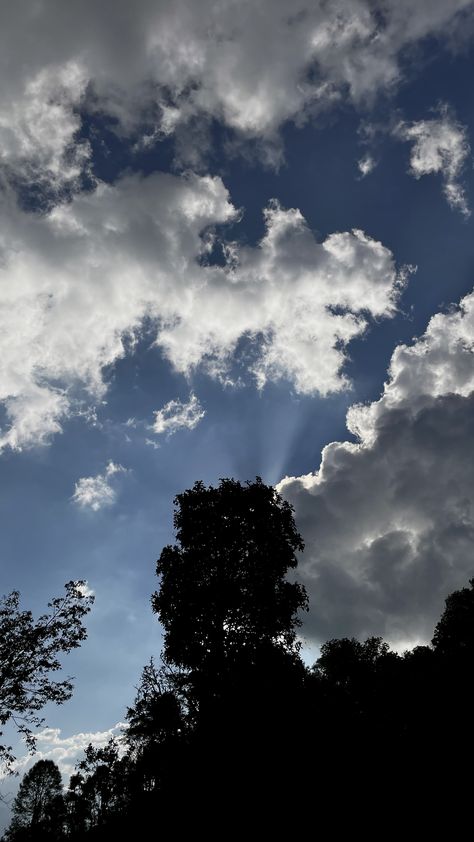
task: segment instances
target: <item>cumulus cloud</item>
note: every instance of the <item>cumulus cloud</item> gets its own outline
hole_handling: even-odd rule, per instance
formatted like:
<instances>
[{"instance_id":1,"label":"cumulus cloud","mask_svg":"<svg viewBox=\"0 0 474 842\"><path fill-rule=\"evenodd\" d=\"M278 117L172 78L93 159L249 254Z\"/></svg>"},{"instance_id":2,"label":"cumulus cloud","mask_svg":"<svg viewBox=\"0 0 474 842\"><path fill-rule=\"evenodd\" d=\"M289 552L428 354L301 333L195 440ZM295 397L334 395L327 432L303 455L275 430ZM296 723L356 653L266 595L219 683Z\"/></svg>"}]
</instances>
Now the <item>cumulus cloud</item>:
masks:
<instances>
[{"instance_id":1,"label":"cumulus cloud","mask_svg":"<svg viewBox=\"0 0 474 842\"><path fill-rule=\"evenodd\" d=\"M206 414L195 394L191 393L188 403L183 403L179 399L168 401L161 410L157 410L154 414L155 418L153 426L154 432L159 435L165 433L169 436L184 428L186 429L193 430Z\"/></svg>"},{"instance_id":2,"label":"cumulus cloud","mask_svg":"<svg viewBox=\"0 0 474 842\"><path fill-rule=\"evenodd\" d=\"M53 760L58 766L66 782L73 773L77 762L81 759L85 749L90 743L96 748L104 747L111 738L120 739L127 724L119 722L105 731L91 732L83 732L66 737L62 735L62 730L58 728L46 728L36 734L37 750L32 754L28 754L21 757L15 762L15 771L23 773L34 764L40 760L47 759Z\"/></svg>"},{"instance_id":3,"label":"cumulus cloud","mask_svg":"<svg viewBox=\"0 0 474 842\"><path fill-rule=\"evenodd\" d=\"M83 144L71 164L70 150L80 124L79 113L108 115L116 121L117 131L138 136L138 145L176 133L183 141L183 127L201 119L200 133L206 144L205 120L218 119L237 132L262 140L278 159L277 129L287 120L302 121L346 96L356 104L394 86L402 76L399 59L402 51L426 37L449 33L472 7L472 0L418 0L415 7L410 0L388 0L379 7L368 0L338 0L334 2L294 0L290 14L285 0L230 3L225 0L177 0L173 3L153 0L103 0L99 2L72 0L66 5L59 0L32 4L30 0L21 0L0 12L0 50L3 88L0 97L0 157L18 172L29 165L58 179L74 176L87 150Z\"/></svg>"},{"instance_id":4,"label":"cumulus cloud","mask_svg":"<svg viewBox=\"0 0 474 842\"><path fill-rule=\"evenodd\" d=\"M284 209L275 201L265 209L266 234L255 247L219 240L213 231L216 225L236 220L237 213L220 178L155 174L146 178L131 175L112 186L101 185L92 193L85 193L41 216L21 212L13 202L0 209L0 275L3 296L0 305L0 397L8 422L0 432L0 448L19 449L47 441L73 412L84 415L84 406L102 400L105 391L104 370L133 348L145 319L156 325L156 343L177 371L188 376L198 366L204 366L212 377L225 377L239 341L244 337L255 346L251 370L260 388L268 381L286 377L300 393L325 395L349 386L343 371L348 343L365 332L371 318L393 317L404 275L396 272L391 252L361 231L333 233L319 244L298 209ZM218 265L208 258L213 249L224 249L225 265Z\"/></svg>"},{"instance_id":5,"label":"cumulus cloud","mask_svg":"<svg viewBox=\"0 0 474 842\"><path fill-rule=\"evenodd\" d=\"M77 64L72 61L56 67L41 67L31 78L25 79L22 90L14 98L0 97L0 164L13 179L26 186L38 185L54 195L59 194L66 185L74 188L87 167L90 156L90 148L88 142L75 138L82 124L76 110L84 96L87 80L85 73Z\"/></svg>"},{"instance_id":6,"label":"cumulus cloud","mask_svg":"<svg viewBox=\"0 0 474 842\"><path fill-rule=\"evenodd\" d=\"M470 153L470 147L466 128L452 118L447 107L443 105L439 118L414 122L410 124L402 122L395 129L395 135L403 140L413 142L410 158L410 173L416 178L432 173L441 175L443 182L443 191L450 206L458 210L465 216L469 216L470 212L464 190L460 180L464 166Z\"/></svg>"},{"instance_id":7,"label":"cumulus cloud","mask_svg":"<svg viewBox=\"0 0 474 842\"><path fill-rule=\"evenodd\" d=\"M123 473L127 470L121 466L110 461L107 466L105 472L92 477L84 477L79 479L75 486L75 490L71 500L81 508L89 508L95 511L111 506L116 502L117 493L111 482L113 477L119 473Z\"/></svg>"},{"instance_id":8,"label":"cumulus cloud","mask_svg":"<svg viewBox=\"0 0 474 842\"><path fill-rule=\"evenodd\" d=\"M432 318L424 335L410 346L400 345L393 355L387 384L380 399L366 406L354 406L348 412L348 426L357 438L357 442L333 442L324 448L319 470L306 476L285 478L278 487L295 508L297 522L307 546L298 570L310 593L311 611L305 632L314 640L322 641L335 636L381 634L397 646L429 640L448 593L465 584L474 571L472 552L474 532L474 292L462 300L459 308Z\"/></svg>"},{"instance_id":9,"label":"cumulus cloud","mask_svg":"<svg viewBox=\"0 0 474 842\"><path fill-rule=\"evenodd\" d=\"M96 596L94 591L86 580L81 584L77 587L84 597Z\"/></svg>"}]
</instances>

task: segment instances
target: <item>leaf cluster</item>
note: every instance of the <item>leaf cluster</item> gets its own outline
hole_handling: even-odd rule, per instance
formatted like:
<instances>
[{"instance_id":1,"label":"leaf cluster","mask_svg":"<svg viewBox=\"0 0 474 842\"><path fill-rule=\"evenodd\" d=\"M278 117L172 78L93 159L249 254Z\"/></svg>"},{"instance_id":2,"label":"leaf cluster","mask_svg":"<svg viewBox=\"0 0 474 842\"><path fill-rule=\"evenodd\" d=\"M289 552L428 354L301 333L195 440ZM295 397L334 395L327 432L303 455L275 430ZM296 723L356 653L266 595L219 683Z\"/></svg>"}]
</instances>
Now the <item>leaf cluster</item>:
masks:
<instances>
[{"instance_id":1,"label":"leaf cluster","mask_svg":"<svg viewBox=\"0 0 474 842\"><path fill-rule=\"evenodd\" d=\"M14 591L0 600L0 727L11 721L32 750L35 746L35 735L33 729L42 725L44 721L38 712L48 703L62 704L71 697L73 688L71 676L57 681L53 676L61 667L60 656L79 646L87 635L83 619L90 609L94 598L86 593L84 581L70 581L65 586L65 594L48 602L49 611L35 620L31 611L20 609L20 592ZM0 745L0 760L10 770L14 759L10 746Z\"/></svg>"}]
</instances>

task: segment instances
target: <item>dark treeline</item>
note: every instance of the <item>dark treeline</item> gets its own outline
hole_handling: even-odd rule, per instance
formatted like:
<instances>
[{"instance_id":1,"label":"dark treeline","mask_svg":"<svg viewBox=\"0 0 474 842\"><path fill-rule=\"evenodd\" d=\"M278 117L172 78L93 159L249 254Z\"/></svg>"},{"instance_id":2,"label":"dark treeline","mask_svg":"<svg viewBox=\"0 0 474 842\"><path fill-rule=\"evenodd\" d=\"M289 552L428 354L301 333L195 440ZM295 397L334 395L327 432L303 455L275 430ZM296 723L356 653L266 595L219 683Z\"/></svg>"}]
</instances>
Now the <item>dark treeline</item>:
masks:
<instances>
[{"instance_id":1,"label":"dark treeline","mask_svg":"<svg viewBox=\"0 0 474 842\"><path fill-rule=\"evenodd\" d=\"M166 633L160 667L152 659L144 669L130 709L123 743L113 740L103 748L88 747L65 793L62 789L59 771L51 760L38 761L24 777L13 806L13 820L3 839L9 842L20 840L87 840L154 836L171 827L175 835L207 828L224 815L223 839L248 822L295 827L304 812L318 825L323 815L335 829L357 809L370 809L383 796L385 816L395 820L401 802L436 796L441 777L445 796L472 748L474 688L474 582L449 596L431 643L398 655L381 638L329 640L312 669L301 661L297 636L300 613L308 608L305 588L287 574L296 568L296 552L304 548L289 505L260 480L243 485L233 480L222 480L218 489L197 484L176 498L176 545L164 548L157 565L160 586L151 603Z\"/></svg>"}]
</instances>

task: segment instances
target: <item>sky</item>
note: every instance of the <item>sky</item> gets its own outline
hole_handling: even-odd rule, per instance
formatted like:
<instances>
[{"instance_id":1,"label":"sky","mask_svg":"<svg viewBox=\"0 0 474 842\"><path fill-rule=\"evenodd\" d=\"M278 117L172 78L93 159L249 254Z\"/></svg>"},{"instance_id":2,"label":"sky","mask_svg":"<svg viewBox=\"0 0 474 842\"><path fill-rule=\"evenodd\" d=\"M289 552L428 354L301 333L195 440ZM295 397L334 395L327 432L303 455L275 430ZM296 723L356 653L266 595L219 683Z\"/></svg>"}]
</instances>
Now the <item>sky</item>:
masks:
<instances>
[{"instance_id":1,"label":"sky","mask_svg":"<svg viewBox=\"0 0 474 842\"><path fill-rule=\"evenodd\" d=\"M216 485L221 477L270 482L292 504L305 547L297 574L308 590L311 605L300 632L308 660L329 637L381 635L399 650L429 641L447 595L473 576L474 378L474 102L471 94L474 58L474 2L470 0L256 0L19 0L0 10L0 520L1 593L20 590L24 606L39 614L69 579L85 579L96 596L84 645L66 658L65 671L75 676L75 696L66 706L46 709L48 728L41 733L39 756L54 757L67 773L88 741L99 743L118 730L146 662L161 651L161 630L149 602L157 584L154 562L172 539L173 497L199 480Z\"/></svg>"}]
</instances>

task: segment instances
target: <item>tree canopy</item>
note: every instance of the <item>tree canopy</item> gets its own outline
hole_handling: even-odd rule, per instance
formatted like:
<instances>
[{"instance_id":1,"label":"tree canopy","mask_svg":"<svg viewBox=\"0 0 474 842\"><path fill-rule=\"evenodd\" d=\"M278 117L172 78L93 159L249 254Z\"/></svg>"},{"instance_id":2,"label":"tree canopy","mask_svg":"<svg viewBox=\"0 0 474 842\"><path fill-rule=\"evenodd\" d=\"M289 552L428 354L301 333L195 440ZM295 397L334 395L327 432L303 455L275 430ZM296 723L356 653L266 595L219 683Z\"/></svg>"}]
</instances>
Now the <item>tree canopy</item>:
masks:
<instances>
[{"instance_id":1,"label":"tree canopy","mask_svg":"<svg viewBox=\"0 0 474 842\"><path fill-rule=\"evenodd\" d=\"M301 623L297 612L307 607L307 595L301 583L287 581L286 574L297 565L296 552L303 550L303 543L295 525L291 506L281 498L275 490L258 479L243 484L233 479L222 479L217 487L207 487L201 482L176 497L174 521L177 545L164 547L157 564L157 573L160 578L160 590L152 597L152 604L165 630L163 655L166 662L191 670L203 669L209 665L230 664L243 658L248 662L264 649L277 647L288 652L297 651L296 627Z\"/></svg>"},{"instance_id":2,"label":"tree canopy","mask_svg":"<svg viewBox=\"0 0 474 842\"><path fill-rule=\"evenodd\" d=\"M438 653L446 655L472 657L474 653L474 577L469 582L469 588L465 587L451 593L445 600L445 609L435 629L432 644Z\"/></svg>"},{"instance_id":3,"label":"tree canopy","mask_svg":"<svg viewBox=\"0 0 474 842\"><path fill-rule=\"evenodd\" d=\"M12 811L13 817L9 829L4 838L8 842L19 842L32 840L56 840L62 838L64 819L64 806L61 774L56 764L51 759L41 759L33 765L23 777L16 797L13 802Z\"/></svg>"}]
</instances>

